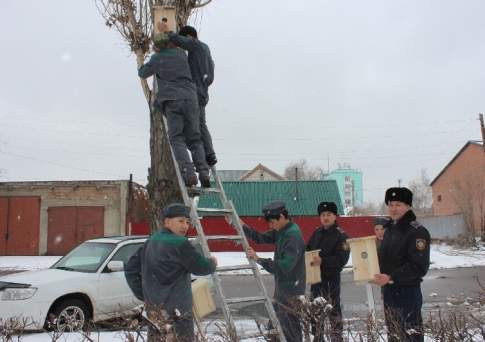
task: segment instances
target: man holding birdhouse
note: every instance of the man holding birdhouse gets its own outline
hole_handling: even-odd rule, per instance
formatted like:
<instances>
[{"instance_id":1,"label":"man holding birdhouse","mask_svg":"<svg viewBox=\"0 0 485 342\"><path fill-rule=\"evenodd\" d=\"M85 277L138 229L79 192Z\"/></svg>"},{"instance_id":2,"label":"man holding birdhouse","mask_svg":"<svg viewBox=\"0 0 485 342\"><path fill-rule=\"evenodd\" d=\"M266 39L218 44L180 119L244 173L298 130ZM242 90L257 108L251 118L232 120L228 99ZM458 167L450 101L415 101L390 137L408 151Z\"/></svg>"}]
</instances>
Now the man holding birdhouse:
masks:
<instances>
[{"instance_id":1,"label":"man holding birdhouse","mask_svg":"<svg viewBox=\"0 0 485 342\"><path fill-rule=\"evenodd\" d=\"M422 318L421 314L422 302L422 294L420 285L429 268L430 260L430 235L427 229L416 221L416 217L411 208L413 195L411 191L404 187L397 187L386 190L385 200L391 220L385 226L384 237L379 249L379 262L381 273L376 275L374 282L383 287L383 295L386 323L388 330L388 341L424 341Z\"/></svg>"},{"instance_id":2,"label":"man holding birdhouse","mask_svg":"<svg viewBox=\"0 0 485 342\"><path fill-rule=\"evenodd\" d=\"M194 341L194 330L192 308L191 274L200 275L207 275L215 272L217 263L215 257L207 258L199 253L186 236L189 226L190 208L182 204L176 203L164 208L161 217L163 225L160 231L150 237L144 245L142 263L141 261L143 294L149 320L156 323L160 326L165 326L173 319L174 332L177 341ZM150 334L153 342L158 340L160 332L152 328Z\"/></svg>"},{"instance_id":3,"label":"man holding birdhouse","mask_svg":"<svg viewBox=\"0 0 485 342\"><path fill-rule=\"evenodd\" d=\"M329 316L331 329L331 341L343 341L342 334L343 328L342 315L340 301L340 275L343 268L349 260L350 250L345 232L339 227L336 221L338 213L338 208L334 202L321 202L318 206L317 211L320 218L321 226L314 231L308 242L306 247L307 251L316 250L320 250L319 255L313 260L313 264L320 265L321 269L321 282L311 285L311 291L312 299L322 297L326 299L332 306ZM313 327L314 341L319 342L325 341L324 336L324 322L313 322Z\"/></svg>"},{"instance_id":4,"label":"man holding birdhouse","mask_svg":"<svg viewBox=\"0 0 485 342\"><path fill-rule=\"evenodd\" d=\"M253 228L243 223L243 228L246 236L257 243L267 244L270 243L275 245L274 259L260 258L252 248L248 252L248 257L254 260L270 273L274 275L275 280L274 307L287 342L298 342L302 341L302 330L299 317L292 311L292 306L299 296L304 295L306 286L305 265L305 247L303 237L299 227L291 221L287 211L285 203L281 201L275 201L264 206L262 210L265 219L268 223L271 230L264 233L260 233Z\"/></svg>"},{"instance_id":5,"label":"man holding birdhouse","mask_svg":"<svg viewBox=\"0 0 485 342\"><path fill-rule=\"evenodd\" d=\"M186 185L191 186L196 185L198 182L194 167L199 174L199 179L203 187L210 187L209 167L206 161L206 156L200 133L199 112L196 87L193 81L185 52L171 43L167 34L158 32L153 39L155 53L148 62L141 66L138 72L139 77L146 78L155 75L158 90L155 103L161 110L167 120L169 140ZM191 151L193 163L190 159L187 148Z\"/></svg>"}]
</instances>

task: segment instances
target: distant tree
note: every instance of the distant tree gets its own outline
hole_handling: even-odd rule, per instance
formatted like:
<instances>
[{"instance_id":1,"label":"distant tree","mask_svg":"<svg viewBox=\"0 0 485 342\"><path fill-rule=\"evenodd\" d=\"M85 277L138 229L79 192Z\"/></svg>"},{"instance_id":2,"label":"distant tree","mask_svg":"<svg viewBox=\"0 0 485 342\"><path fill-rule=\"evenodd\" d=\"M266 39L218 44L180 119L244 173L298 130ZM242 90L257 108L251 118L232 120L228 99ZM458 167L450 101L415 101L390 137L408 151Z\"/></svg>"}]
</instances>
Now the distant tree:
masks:
<instances>
[{"instance_id":1,"label":"distant tree","mask_svg":"<svg viewBox=\"0 0 485 342\"><path fill-rule=\"evenodd\" d=\"M430 180L427 174L426 169L421 169L420 175L411 181L408 185L409 189L413 192L413 209L417 216L428 216L432 214L432 190L430 184Z\"/></svg>"},{"instance_id":2,"label":"distant tree","mask_svg":"<svg viewBox=\"0 0 485 342\"><path fill-rule=\"evenodd\" d=\"M351 212L349 212L349 215L355 216L376 215L385 215L387 214L387 210L385 205L381 204L377 204L372 202L367 202L362 205L363 206L355 207L353 208Z\"/></svg>"},{"instance_id":3,"label":"distant tree","mask_svg":"<svg viewBox=\"0 0 485 342\"><path fill-rule=\"evenodd\" d=\"M319 167L315 167L309 166L307 160L303 159L298 161L292 161L285 169L284 173L284 177L290 180L320 180L323 173L323 169Z\"/></svg>"},{"instance_id":4,"label":"distant tree","mask_svg":"<svg viewBox=\"0 0 485 342\"><path fill-rule=\"evenodd\" d=\"M481 240L485 242L485 174L482 169L481 173L476 170L468 170L468 174L460 179L455 180L451 187L450 192L455 203L463 216L465 223L467 239L469 245L475 245L475 235L480 232Z\"/></svg>"}]
</instances>

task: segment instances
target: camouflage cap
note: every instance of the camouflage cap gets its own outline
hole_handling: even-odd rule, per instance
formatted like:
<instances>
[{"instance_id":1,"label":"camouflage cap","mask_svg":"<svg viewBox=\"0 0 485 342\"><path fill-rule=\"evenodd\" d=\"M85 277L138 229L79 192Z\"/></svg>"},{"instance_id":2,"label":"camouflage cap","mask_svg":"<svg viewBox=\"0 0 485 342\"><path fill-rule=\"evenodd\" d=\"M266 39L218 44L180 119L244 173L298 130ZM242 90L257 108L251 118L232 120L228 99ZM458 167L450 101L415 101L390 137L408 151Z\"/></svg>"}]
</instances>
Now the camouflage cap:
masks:
<instances>
[{"instance_id":1,"label":"camouflage cap","mask_svg":"<svg viewBox=\"0 0 485 342\"><path fill-rule=\"evenodd\" d=\"M167 47L169 42L169 38L167 34L165 33L156 33L153 38L153 42L154 46L158 48L158 49L162 49Z\"/></svg>"}]
</instances>

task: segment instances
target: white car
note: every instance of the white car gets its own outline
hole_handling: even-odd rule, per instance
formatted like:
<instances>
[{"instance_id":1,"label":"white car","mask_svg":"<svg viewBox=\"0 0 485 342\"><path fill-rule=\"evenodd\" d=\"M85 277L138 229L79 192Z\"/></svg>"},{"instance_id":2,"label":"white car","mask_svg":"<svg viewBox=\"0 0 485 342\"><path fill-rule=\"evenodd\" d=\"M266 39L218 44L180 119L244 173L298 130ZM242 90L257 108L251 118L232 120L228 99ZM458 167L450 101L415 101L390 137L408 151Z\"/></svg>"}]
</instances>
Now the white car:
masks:
<instances>
[{"instance_id":1,"label":"white car","mask_svg":"<svg viewBox=\"0 0 485 342\"><path fill-rule=\"evenodd\" d=\"M48 269L36 271L30 271L12 274L0 277L0 322L7 322L11 317L18 322L28 323L25 329L42 329L48 326L60 331L73 331L81 329L89 320L98 321L118 317L140 307L143 303L136 299L127 284L123 270L124 263L142 246L147 237L133 236L118 237L100 238L86 241L74 249Z\"/></svg>"}]
</instances>

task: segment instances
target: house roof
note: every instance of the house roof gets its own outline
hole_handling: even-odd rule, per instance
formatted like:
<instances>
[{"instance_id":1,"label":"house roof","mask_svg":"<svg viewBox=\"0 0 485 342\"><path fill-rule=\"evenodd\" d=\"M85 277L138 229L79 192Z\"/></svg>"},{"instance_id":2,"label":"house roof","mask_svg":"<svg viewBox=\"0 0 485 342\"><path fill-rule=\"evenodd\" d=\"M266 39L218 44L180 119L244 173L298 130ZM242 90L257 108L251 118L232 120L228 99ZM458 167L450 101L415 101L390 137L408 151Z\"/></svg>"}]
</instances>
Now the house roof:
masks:
<instances>
[{"instance_id":1,"label":"house roof","mask_svg":"<svg viewBox=\"0 0 485 342\"><path fill-rule=\"evenodd\" d=\"M430 186L432 186L438 179L442 175L443 175L448 168L462 153L468 146L473 145L479 146L482 147L483 145L483 143L479 141L468 141L458 152L447 164L433 180L431 181Z\"/></svg>"},{"instance_id":2,"label":"house roof","mask_svg":"<svg viewBox=\"0 0 485 342\"><path fill-rule=\"evenodd\" d=\"M248 170L217 170L217 174L222 181L237 181L244 175L250 171Z\"/></svg>"},{"instance_id":3,"label":"house roof","mask_svg":"<svg viewBox=\"0 0 485 342\"><path fill-rule=\"evenodd\" d=\"M336 181L334 180L322 180L320 181L276 181L240 182L224 182L223 185L228 199L232 200L240 216L260 216L262 206L267 203L272 201L279 200L285 201L290 215L297 216L312 216L317 214L317 206L322 201L332 201L336 203L340 214L343 214L343 209ZM216 194L202 195L198 205L201 208L221 208L222 206Z\"/></svg>"},{"instance_id":4,"label":"house roof","mask_svg":"<svg viewBox=\"0 0 485 342\"><path fill-rule=\"evenodd\" d=\"M278 180L285 180L287 179L278 174L267 167L260 163L257 166L251 170L246 172L245 174L241 176L239 180L242 181L246 180L248 177L258 171L263 171L269 174Z\"/></svg>"},{"instance_id":5,"label":"house roof","mask_svg":"<svg viewBox=\"0 0 485 342\"><path fill-rule=\"evenodd\" d=\"M33 189L34 188L57 187L80 187L103 186L118 186L124 183L128 183L130 180L84 180L80 181L22 181L4 182L0 182L0 189L8 189L29 188ZM132 182L134 184L138 183Z\"/></svg>"}]
</instances>

